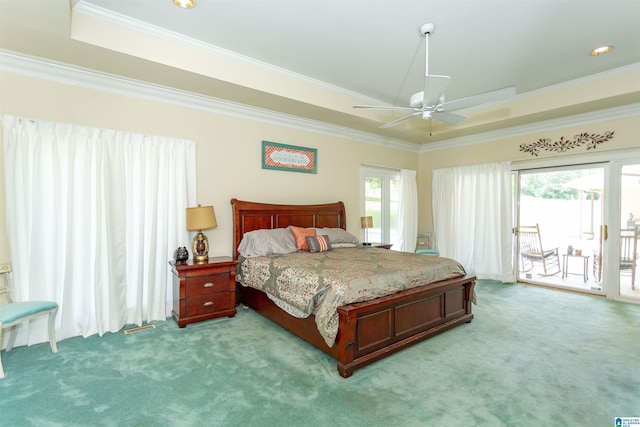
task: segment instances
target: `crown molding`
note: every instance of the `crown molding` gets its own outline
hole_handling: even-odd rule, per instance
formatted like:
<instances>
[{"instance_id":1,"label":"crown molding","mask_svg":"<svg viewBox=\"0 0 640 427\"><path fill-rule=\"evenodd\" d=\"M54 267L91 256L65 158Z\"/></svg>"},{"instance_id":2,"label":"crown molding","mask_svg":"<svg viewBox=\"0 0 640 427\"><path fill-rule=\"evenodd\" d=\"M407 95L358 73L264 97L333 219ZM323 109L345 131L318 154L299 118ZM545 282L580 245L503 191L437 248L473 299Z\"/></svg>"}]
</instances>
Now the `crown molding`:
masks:
<instances>
[{"instance_id":1,"label":"crown molding","mask_svg":"<svg viewBox=\"0 0 640 427\"><path fill-rule=\"evenodd\" d=\"M73 11L98 19L163 40L203 52L205 54L212 55L236 62L273 74L343 96L358 98L364 102L378 105L385 102L366 95L353 91L276 66L200 40L133 18L85 1L80 0L73 7Z\"/></svg>"},{"instance_id":2,"label":"crown molding","mask_svg":"<svg viewBox=\"0 0 640 427\"><path fill-rule=\"evenodd\" d=\"M616 77L630 73L635 72L640 70L640 62L602 72L552 85L522 93L516 95L516 100L521 101L549 94L553 94L563 90L581 86L595 82L599 82L603 80ZM487 108L487 104L480 104L455 111L462 113L469 113ZM513 99L509 99L490 104L495 107L513 102Z\"/></svg>"},{"instance_id":3,"label":"crown molding","mask_svg":"<svg viewBox=\"0 0 640 427\"><path fill-rule=\"evenodd\" d=\"M0 49L0 71L27 76L54 82L158 102L234 117L240 118L338 137L342 137L360 142L399 149L418 153L419 145L398 139L389 138L362 131L258 108L168 87L95 71L89 69Z\"/></svg>"},{"instance_id":4,"label":"crown molding","mask_svg":"<svg viewBox=\"0 0 640 427\"><path fill-rule=\"evenodd\" d=\"M234 117L247 119L347 139L364 143L420 153L478 144L493 140L510 138L539 132L640 115L640 104L636 104L534 123L430 143L417 144L353 129L231 102L216 98L122 77L68 64L22 54L0 48L0 71L27 76L49 81L158 102ZM625 72L640 68L640 63L629 67L624 67ZM614 75L621 73L620 68L605 74ZM567 86L579 84L573 81L562 85ZM541 89L537 94L549 89ZM518 96L528 96L530 92Z\"/></svg>"},{"instance_id":5,"label":"crown molding","mask_svg":"<svg viewBox=\"0 0 640 427\"><path fill-rule=\"evenodd\" d=\"M240 54L167 29L144 22L85 1L79 0L73 7L73 12L80 13L167 41L195 49L210 54L234 61L293 80L344 96L359 98L376 105L383 105L388 103L369 96L334 85ZM549 93L626 73L640 69L640 62L630 65L557 84L517 95L520 100ZM462 112L472 112L486 107L486 105L480 105L458 110ZM495 103L499 105L507 101Z\"/></svg>"},{"instance_id":6,"label":"crown molding","mask_svg":"<svg viewBox=\"0 0 640 427\"><path fill-rule=\"evenodd\" d=\"M463 137L450 139L443 141L421 145L419 152L427 152L471 145L482 143L493 140L511 138L541 132L546 132L554 130L612 120L636 116L640 116L640 103L636 103L620 107L617 107L555 119L546 120L526 125L522 125Z\"/></svg>"}]
</instances>

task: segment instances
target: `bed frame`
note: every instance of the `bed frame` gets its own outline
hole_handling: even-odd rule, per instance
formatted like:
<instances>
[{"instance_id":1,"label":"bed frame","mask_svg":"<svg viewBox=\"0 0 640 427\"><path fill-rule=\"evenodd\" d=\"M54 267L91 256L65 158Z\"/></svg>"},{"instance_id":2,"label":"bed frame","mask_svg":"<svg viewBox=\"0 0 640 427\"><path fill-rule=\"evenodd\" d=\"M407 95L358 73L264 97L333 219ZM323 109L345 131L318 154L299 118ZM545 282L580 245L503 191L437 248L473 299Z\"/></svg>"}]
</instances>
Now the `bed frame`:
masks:
<instances>
[{"instance_id":1,"label":"bed frame","mask_svg":"<svg viewBox=\"0 0 640 427\"><path fill-rule=\"evenodd\" d=\"M246 286L237 286L239 301L338 360L337 369L341 376L347 378L358 369L418 342L446 331L462 323L469 323L472 319L471 303L475 281L475 276L466 276L425 285L373 300L339 307L339 328L335 344L331 347L327 346L317 329L314 316L303 319L295 318L279 308L261 291ZM284 205L249 202L232 199L234 219L234 259L238 258L237 248L244 233L259 229L285 228L290 225L301 227L332 227L346 229L345 207L342 202L313 205Z\"/></svg>"}]
</instances>

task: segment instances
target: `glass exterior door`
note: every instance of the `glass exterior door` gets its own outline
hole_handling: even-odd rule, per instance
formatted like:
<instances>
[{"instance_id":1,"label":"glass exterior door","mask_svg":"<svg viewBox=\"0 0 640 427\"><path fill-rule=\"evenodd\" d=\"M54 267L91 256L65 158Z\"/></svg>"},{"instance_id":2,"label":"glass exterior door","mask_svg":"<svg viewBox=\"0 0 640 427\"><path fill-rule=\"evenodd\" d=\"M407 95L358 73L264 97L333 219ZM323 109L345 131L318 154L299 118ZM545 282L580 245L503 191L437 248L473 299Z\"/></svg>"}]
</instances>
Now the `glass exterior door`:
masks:
<instances>
[{"instance_id":1,"label":"glass exterior door","mask_svg":"<svg viewBox=\"0 0 640 427\"><path fill-rule=\"evenodd\" d=\"M365 240L371 243L381 243L392 244L394 248L398 248L399 239L398 230L398 210L400 193L399 188L400 179L397 171L370 169L361 169L362 186L363 208L363 216L372 216L373 227L366 229Z\"/></svg>"},{"instance_id":2,"label":"glass exterior door","mask_svg":"<svg viewBox=\"0 0 640 427\"><path fill-rule=\"evenodd\" d=\"M605 295L609 298L640 303L640 160L636 157L622 160L613 160L607 163L520 170L516 175L514 196L517 200L515 219L515 251L518 281ZM538 250L532 249L532 234L537 240Z\"/></svg>"},{"instance_id":3,"label":"glass exterior door","mask_svg":"<svg viewBox=\"0 0 640 427\"><path fill-rule=\"evenodd\" d=\"M620 186L620 222L619 245L620 250L616 257L620 261L614 266L619 277L619 295L625 298L640 299L640 283L638 261L640 253L640 163L621 165L620 174L616 177Z\"/></svg>"},{"instance_id":4,"label":"glass exterior door","mask_svg":"<svg viewBox=\"0 0 640 427\"><path fill-rule=\"evenodd\" d=\"M605 166L594 165L552 168L520 171L518 187L519 208L517 222L517 261L518 269L517 276L520 281L578 290L591 293L603 293L601 268L604 258L601 242L603 226L603 208L605 200Z\"/></svg>"}]
</instances>

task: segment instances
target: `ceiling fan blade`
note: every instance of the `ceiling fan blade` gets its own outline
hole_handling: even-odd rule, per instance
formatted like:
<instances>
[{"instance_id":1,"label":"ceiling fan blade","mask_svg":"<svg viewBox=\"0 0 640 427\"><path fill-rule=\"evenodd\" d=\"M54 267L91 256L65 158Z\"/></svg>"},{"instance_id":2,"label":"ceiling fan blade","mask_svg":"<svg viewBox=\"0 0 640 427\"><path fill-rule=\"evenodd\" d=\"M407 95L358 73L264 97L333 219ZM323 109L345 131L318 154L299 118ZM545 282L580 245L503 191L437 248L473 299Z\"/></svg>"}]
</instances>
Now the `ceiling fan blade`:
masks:
<instances>
[{"instance_id":1,"label":"ceiling fan blade","mask_svg":"<svg viewBox=\"0 0 640 427\"><path fill-rule=\"evenodd\" d=\"M354 105L353 108L366 109L387 110L414 110L414 108L408 107L388 106L380 106L360 105Z\"/></svg>"},{"instance_id":2,"label":"ceiling fan blade","mask_svg":"<svg viewBox=\"0 0 640 427\"><path fill-rule=\"evenodd\" d=\"M419 116L423 113L419 111L408 115L401 118L388 123L378 127L381 129L388 128L396 125L415 116Z\"/></svg>"},{"instance_id":3,"label":"ceiling fan blade","mask_svg":"<svg viewBox=\"0 0 640 427\"><path fill-rule=\"evenodd\" d=\"M423 98L423 104L426 106L432 106L437 105L448 84L449 84L450 78L449 76L433 75L425 76L425 86Z\"/></svg>"},{"instance_id":4,"label":"ceiling fan blade","mask_svg":"<svg viewBox=\"0 0 640 427\"><path fill-rule=\"evenodd\" d=\"M515 86L508 87L468 97L446 102L442 105L448 110L456 110L476 105L506 100L516 96L516 90Z\"/></svg>"},{"instance_id":5,"label":"ceiling fan blade","mask_svg":"<svg viewBox=\"0 0 640 427\"><path fill-rule=\"evenodd\" d=\"M467 118L464 116L444 111L435 111L431 113L431 117L438 120L451 125L456 125Z\"/></svg>"}]
</instances>

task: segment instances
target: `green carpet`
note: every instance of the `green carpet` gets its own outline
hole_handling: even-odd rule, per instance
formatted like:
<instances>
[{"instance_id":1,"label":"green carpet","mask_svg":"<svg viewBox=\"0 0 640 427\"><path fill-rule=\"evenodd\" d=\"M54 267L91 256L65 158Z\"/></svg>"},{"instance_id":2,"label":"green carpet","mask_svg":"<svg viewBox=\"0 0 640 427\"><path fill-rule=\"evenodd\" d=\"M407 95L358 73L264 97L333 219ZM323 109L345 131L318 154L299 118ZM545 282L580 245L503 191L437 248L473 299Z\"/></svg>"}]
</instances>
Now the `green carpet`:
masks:
<instances>
[{"instance_id":1,"label":"green carpet","mask_svg":"<svg viewBox=\"0 0 640 427\"><path fill-rule=\"evenodd\" d=\"M180 330L173 320L154 323L158 328L129 335L121 333L64 340L58 343L59 353L52 354L47 343L1 353L7 378L0 380L0 426L339 426L614 426L614 417L640 416L640 306L612 302L599 298L528 286L481 282L476 287L478 299L474 320L355 372L349 380L339 377L334 360L251 311L240 307L236 317L197 323Z\"/></svg>"}]
</instances>

